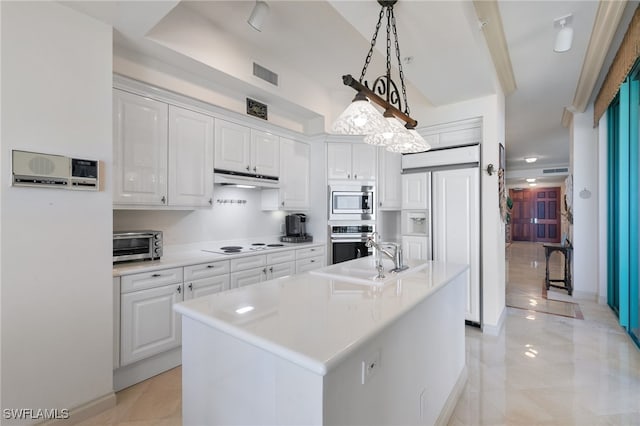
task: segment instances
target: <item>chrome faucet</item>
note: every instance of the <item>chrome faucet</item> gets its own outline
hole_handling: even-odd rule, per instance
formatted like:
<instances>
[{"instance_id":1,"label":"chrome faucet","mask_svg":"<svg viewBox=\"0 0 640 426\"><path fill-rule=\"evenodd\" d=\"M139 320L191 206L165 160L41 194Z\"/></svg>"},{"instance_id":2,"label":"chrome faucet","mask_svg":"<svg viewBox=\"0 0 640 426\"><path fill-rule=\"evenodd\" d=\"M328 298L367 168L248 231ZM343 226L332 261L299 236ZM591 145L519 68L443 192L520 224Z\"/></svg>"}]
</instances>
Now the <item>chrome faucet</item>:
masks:
<instances>
[{"instance_id":1,"label":"chrome faucet","mask_svg":"<svg viewBox=\"0 0 640 426\"><path fill-rule=\"evenodd\" d=\"M390 242L376 242L376 237L379 237L377 230L368 238L366 243L367 247L373 247L378 251L378 255L383 254L394 262L394 268L389 271L391 272L399 272L408 268L408 266L404 265L402 248L398 243ZM377 269L381 268L381 262L380 259L377 263ZM389 247L393 247L393 251L389 251ZM379 276L382 274L380 270L378 270Z\"/></svg>"}]
</instances>

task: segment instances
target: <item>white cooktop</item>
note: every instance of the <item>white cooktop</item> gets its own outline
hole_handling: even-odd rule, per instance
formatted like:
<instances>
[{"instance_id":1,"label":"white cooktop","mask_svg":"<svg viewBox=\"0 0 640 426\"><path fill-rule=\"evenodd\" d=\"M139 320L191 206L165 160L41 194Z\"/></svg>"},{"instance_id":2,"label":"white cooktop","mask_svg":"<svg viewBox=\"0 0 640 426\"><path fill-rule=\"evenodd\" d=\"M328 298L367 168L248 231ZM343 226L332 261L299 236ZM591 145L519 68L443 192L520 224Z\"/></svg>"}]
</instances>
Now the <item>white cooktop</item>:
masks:
<instances>
[{"instance_id":1,"label":"white cooktop","mask_svg":"<svg viewBox=\"0 0 640 426\"><path fill-rule=\"evenodd\" d=\"M287 244L278 242L256 242L252 243L232 243L222 244L218 246L208 247L201 251L220 254L232 254L245 253L258 252L282 248L287 246Z\"/></svg>"}]
</instances>

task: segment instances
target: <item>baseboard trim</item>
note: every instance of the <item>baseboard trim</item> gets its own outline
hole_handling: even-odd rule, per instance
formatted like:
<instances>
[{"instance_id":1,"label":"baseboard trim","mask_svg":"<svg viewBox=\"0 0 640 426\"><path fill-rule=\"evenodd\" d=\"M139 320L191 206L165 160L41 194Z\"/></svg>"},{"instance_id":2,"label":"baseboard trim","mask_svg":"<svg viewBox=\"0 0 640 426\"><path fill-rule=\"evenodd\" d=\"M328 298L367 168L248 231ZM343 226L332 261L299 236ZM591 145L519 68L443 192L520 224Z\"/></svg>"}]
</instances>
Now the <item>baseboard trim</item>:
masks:
<instances>
[{"instance_id":1,"label":"baseboard trim","mask_svg":"<svg viewBox=\"0 0 640 426\"><path fill-rule=\"evenodd\" d=\"M181 365L181 346L129 365L124 366L114 370L113 382L115 391L119 391L150 378L161 373Z\"/></svg>"},{"instance_id":2,"label":"baseboard trim","mask_svg":"<svg viewBox=\"0 0 640 426\"><path fill-rule=\"evenodd\" d=\"M109 392L108 394L78 406L69 410L69 419L57 419L46 421L39 424L44 426L73 425L78 423L116 406L116 396L114 392Z\"/></svg>"},{"instance_id":3,"label":"baseboard trim","mask_svg":"<svg viewBox=\"0 0 640 426\"><path fill-rule=\"evenodd\" d=\"M494 336L499 336L503 328L506 317L507 310L505 305L502 311L497 324L493 325L484 323L483 322L482 329L483 334Z\"/></svg>"},{"instance_id":4,"label":"baseboard trim","mask_svg":"<svg viewBox=\"0 0 640 426\"><path fill-rule=\"evenodd\" d=\"M443 426L449 424L451 417L452 416L459 399L465 388L468 377L468 370L466 364L461 371L459 376L444 405L434 425L441 425Z\"/></svg>"}]
</instances>

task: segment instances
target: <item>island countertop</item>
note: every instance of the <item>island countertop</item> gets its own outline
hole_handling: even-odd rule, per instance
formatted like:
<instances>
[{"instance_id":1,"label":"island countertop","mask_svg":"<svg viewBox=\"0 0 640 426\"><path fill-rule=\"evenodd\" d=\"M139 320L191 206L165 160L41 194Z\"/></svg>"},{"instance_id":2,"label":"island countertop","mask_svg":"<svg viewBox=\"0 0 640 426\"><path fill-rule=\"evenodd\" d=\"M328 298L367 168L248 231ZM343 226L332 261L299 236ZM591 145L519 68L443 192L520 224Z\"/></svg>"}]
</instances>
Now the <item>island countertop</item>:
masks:
<instances>
[{"instance_id":1,"label":"island countertop","mask_svg":"<svg viewBox=\"0 0 640 426\"><path fill-rule=\"evenodd\" d=\"M468 269L468 265L461 265L427 261L423 269L402 273L400 278L389 277L382 285L365 285L309 273L300 274L202 297L174 305L174 310L183 315L290 361L320 375L325 375L345 357L373 336ZM362 267L373 267L373 259L364 258L344 263Z\"/></svg>"}]
</instances>

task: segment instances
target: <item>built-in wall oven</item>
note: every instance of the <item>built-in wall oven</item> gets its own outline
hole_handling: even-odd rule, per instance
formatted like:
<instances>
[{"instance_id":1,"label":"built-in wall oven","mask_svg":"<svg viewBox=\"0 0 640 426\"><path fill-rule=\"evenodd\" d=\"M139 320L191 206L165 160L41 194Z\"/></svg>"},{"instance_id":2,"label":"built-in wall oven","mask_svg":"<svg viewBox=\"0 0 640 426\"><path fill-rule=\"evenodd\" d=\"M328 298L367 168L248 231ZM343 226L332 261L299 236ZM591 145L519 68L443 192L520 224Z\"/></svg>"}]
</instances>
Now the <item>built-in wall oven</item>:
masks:
<instances>
[{"instance_id":1,"label":"built-in wall oven","mask_svg":"<svg viewBox=\"0 0 640 426\"><path fill-rule=\"evenodd\" d=\"M367 256L373 254L373 249L366 246L367 239L372 235L375 230L375 225L371 224L353 224L337 225L333 224L329 225L330 239L330 257L332 264L334 264L350 260Z\"/></svg>"},{"instance_id":2,"label":"built-in wall oven","mask_svg":"<svg viewBox=\"0 0 640 426\"><path fill-rule=\"evenodd\" d=\"M329 205L329 220L347 220L354 221L375 220L374 186L370 185L331 185L329 189L330 196Z\"/></svg>"}]
</instances>

